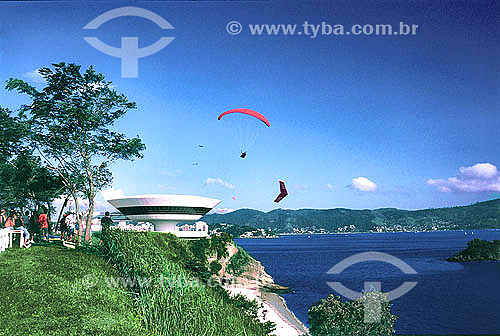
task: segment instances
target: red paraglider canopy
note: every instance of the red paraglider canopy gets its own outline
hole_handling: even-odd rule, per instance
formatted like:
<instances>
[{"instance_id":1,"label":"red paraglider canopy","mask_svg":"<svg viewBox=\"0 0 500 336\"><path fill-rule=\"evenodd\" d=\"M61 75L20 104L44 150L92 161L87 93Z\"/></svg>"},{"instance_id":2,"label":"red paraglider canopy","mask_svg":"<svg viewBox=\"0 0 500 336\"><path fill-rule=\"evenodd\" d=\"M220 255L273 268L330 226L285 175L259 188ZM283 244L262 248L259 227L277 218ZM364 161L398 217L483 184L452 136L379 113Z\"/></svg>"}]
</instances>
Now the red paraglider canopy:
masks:
<instances>
[{"instance_id":1,"label":"red paraglider canopy","mask_svg":"<svg viewBox=\"0 0 500 336\"><path fill-rule=\"evenodd\" d=\"M270 124L268 120L261 114L255 111L249 109L243 108L238 108L236 109L232 109L225 112L221 114L218 118L219 121L223 116L224 116L228 114L235 113L241 113L249 115L254 117L260 120L264 123L270 128Z\"/></svg>"}]
</instances>

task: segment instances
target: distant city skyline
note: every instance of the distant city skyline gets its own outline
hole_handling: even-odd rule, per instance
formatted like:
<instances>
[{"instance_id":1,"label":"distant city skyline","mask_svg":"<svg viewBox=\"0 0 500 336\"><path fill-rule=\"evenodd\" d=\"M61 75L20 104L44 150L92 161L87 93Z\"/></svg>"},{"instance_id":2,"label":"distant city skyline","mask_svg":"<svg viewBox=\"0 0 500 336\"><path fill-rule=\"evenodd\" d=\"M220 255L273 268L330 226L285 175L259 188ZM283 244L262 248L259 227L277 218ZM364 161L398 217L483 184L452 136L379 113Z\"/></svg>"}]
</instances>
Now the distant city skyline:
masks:
<instances>
[{"instance_id":1,"label":"distant city skyline","mask_svg":"<svg viewBox=\"0 0 500 336\"><path fill-rule=\"evenodd\" d=\"M83 69L92 65L138 106L116 124L116 128L130 136L140 135L147 147L143 159L132 162L120 162L112 167L114 178L113 188L98 196L98 210L111 207L105 203L105 198L143 194L188 194L218 198L223 209L253 208L266 211L276 208L370 208L391 207L410 209L463 205L500 197L500 117L500 36L494 3L460 2L347 1L327 2L158 2L95 2L90 6L84 2L54 1L0 3L0 79L21 78L39 87L45 84L35 70L62 61L81 64ZM397 28L401 22L418 25L417 34L404 36L363 36L251 35L249 24L295 24L300 27L306 21L312 24L372 25L390 24ZM102 53L84 40L92 35L111 46L120 47L122 37L138 37L138 48L148 47L164 36L174 38L167 46L150 56L138 59L138 78L122 78L121 59ZM168 21L174 29L163 30L148 19L132 16L115 18L90 31L82 29L97 16L125 5L148 9ZM237 123L216 120L220 113L236 107L251 108L265 115L271 127L248 123L250 140L238 140ZM1 88L0 106L17 109L27 98ZM286 181L289 195L279 204L272 202L279 192L278 179ZM241 24L242 32L233 35L228 24L235 21ZM240 158L241 151L251 142L246 158Z\"/></svg>"}]
</instances>

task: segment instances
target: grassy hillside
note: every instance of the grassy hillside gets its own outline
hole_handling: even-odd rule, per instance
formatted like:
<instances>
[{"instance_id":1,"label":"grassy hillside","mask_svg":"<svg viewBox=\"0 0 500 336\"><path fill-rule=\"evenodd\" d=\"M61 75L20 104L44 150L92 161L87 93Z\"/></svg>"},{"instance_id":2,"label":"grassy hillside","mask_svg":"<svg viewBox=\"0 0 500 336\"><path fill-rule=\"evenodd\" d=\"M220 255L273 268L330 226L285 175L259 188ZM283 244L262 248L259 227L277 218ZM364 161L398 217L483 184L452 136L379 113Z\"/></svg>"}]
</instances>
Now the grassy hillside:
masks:
<instances>
[{"instance_id":1,"label":"grassy hillside","mask_svg":"<svg viewBox=\"0 0 500 336\"><path fill-rule=\"evenodd\" d=\"M412 211L387 208L372 210L353 210L340 208L323 210L315 209L288 210L278 209L266 213L250 209L242 209L226 214L212 214L204 216L202 220L211 225L221 223L258 228L271 229L280 233L291 233L294 229L304 229L313 232L318 232L322 229L329 232L359 232L382 231L416 231L435 230L500 228L500 199L496 199L471 205L458 207L431 209Z\"/></svg>"},{"instance_id":2,"label":"grassy hillside","mask_svg":"<svg viewBox=\"0 0 500 336\"><path fill-rule=\"evenodd\" d=\"M111 288L102 283L90 287L85 282L90 271L98 278L117 277L119 273L101 258L76 251L55 247L35 246L29 249L10 249L0 254L0 292L2 296L0 300L0 335L12 336L17 335L59 335L63 336L74 335L116 335L122 336L149 335L142 326L131 299L123 288Z\"/></svg>"},{"instance_id":3,"label":"grassy hillside","mask_svg":"<svg viewBox=\"0 0 500 336\"><path fill-rule=\"evenodd\" d=\"M105 335L134 336L138 335L199 336L203 335L230 336L267 336L273 327L271 323L262 324L257 319L257 303L248 301L242 297L231 298L216 282L209 282L213 265L207 262L207 256L227 257L226 244L230 242L229 235L196 241L181 240L170 234L150 232L124 232L120 230L111 230L104 246L86 246L74 251L58 246L35 246L29 249L10 249L0 254L0 291L2 295L0 302L0 335Z\"/></svg>"},{"instance_id":4,"label":"grassy hillside","mask_svg":"<svg viewBox=\"0 0 500 336\"><path fill-rule=\"evenodd\" d=\"M207 255L217 255L218 259L228 252L224 246L228 241L219 237L208 240L190 241L182 240L171 234L155 232L124 232L120 230L111 230L106 244L100 251L119 271L123 277L134 280L134 285L128 288L136 296L138 309L142 311L142 319L145 326L157 335L182 336L188 335L247 336L263 336L269 333L271 325L259 323L256 317L256 307L240 298L236 299L230 298L225 291L215 283L209 281L210 271L207 262Z\"/></svg>"}]
</instances>

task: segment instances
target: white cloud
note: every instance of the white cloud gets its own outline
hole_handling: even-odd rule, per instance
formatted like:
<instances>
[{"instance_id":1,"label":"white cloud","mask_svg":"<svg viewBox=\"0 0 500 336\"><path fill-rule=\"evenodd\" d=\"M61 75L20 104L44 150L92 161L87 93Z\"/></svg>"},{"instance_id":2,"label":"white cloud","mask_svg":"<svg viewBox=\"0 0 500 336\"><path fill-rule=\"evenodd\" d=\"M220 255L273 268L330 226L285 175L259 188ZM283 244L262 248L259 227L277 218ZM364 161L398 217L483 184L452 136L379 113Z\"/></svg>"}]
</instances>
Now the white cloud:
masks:
<instances>
[{"instance_id":1,"label":"white cloud","mask_svg":"<svg viewBox=\"0 0 500 336\"><path fill-rule=\"evenodd\" d=\"M160 173L163 175L165 175L171 177L176 177L182 174L183 172L184 171L180 169L176 169L174 170L165 170Z\"/></svg>"},{"instance_id":2,"label":"white cloud","mask_svg":"<svg viewBox=\"0 0 500 336\"><path fill-rule=\"evenodd\" d=\"M38 71L38 69L35 69L35 70L23 74L23 77L35 83L42 84L46 83L45 79L42 77Z\"/></svg>"},{"instance_id":3,"label":"white cloud","mask_svg":"<svg viewBox=\"0 0 500 336\"><path fill-rule=\"evenodd\" d=\"M377 185L373 182L367 178L363 177L357 177L352 179L352 184L349 186L354 189L365 192L372 192L376 190L377 189Z\"/></svg>"},{"instance_id":4,"label":"white cloud","mask_svg":"<svg viewBox=\"0 0 500 336\"><path fill-rule=\"evenodd\" d=\"M293 189L298 191L307 190L309 189L309 185L305 184L293 184L292 186L292 190Z\"/></svg>"},{"instance_id":5,"label":"white cloud","mask_svg":"<svg viewBox=\"0 0 500 336\"><path fill-rule=\"evenodd\" d=\"M205 180L205 184L208 185L213 184L220 185L228 189L234 189L234 185L221 179L222 178L215 178L209 177Z\"/></svg>"},{"instance_id":6,"label":"white cloud","mask_svg":"<svg viewBox=\"0 0 500 336\"><path fill-rule=\"evenodd\" d=\"M121 198L125 197L125 195L122 189L117 189L111 188L109 189L100 191L105 201L107 201L113 199Z\"/></svg>"},{"instance_id":7,"label":"white cloud","mask_svg":"<svg viewBox=\"0 0 500 336\"><path fill-rule=\"evenodd\" d=\"M490 163L479 163L469 167L460 167L460 173L464 176L474 178L491 179L497 177L499 174L498 170L496 166Z\"/></svg>"},{"instance_id":8,"label":"white cloud","mask_svg":"<svg viewBox=\"0 0 500 336\"><path fill-rule=\"evenodd\" d=\"M103 212L108 211L112 212L117 210L108 203L99 199L101 197L97 197L94 201L94 214L97 212ZM101 195L106 199L112 199L116 197L124 197L123 192L120 190L109 189L105 191L101 191ZM52 205L55 209L55 213L52 217L52 220L57 220L57 217L64 203L65 196L61 196L53 201ZM88 200L78 197L79 212L83 212L88 211L89 204ZM64 211L76 211L74 199L70 197L65 207ZM105 195L106 193L113 196L106 198Z\"/></svg>"},{"instance_id":9,"label":"white cloud","mask_svg":"<svg viewBox=\"0 0 500 336\"><path fill-rule=\"evenodd\" d=\"M446 179L428 179L427 184L434 186L441 192L484 192L489 191L500 192L500 173L495 165L488 163L479 163L469 167L460 167L459 172L455 177L450 177Z\"/></svg>"},{"instance_id":10,"label":"white cloud","mask_svg":"<svg viewBox=\"0 0 500 336\"><path fill-rule=\"evenodd\" d=\"M157 188L163 190L168 191L172 191L176 190L176 187L172 186L168 186L164 184L157 184Z\"/></svg>"},{"instance_id":11,"label":"white cloud","mask_svg":"<svg viewBox=\"0 0 500 336\"><path fill-rule=\"evenodd\" d=\"M334 189L334 185L333 185L329 183L326 185L328 189Z\"/></svg>"},{"instance_id":12,"label":"white cloud","mask_svg":"<svg viewBox=\"0 0 500 336\"><path fill-rule=\"evenodd\" d=\"M236 210L237 209L227 208L219 208L215 209L215 212L218 213L222 213L224 214L232 212Z\"/></svg>"}]
</instances>

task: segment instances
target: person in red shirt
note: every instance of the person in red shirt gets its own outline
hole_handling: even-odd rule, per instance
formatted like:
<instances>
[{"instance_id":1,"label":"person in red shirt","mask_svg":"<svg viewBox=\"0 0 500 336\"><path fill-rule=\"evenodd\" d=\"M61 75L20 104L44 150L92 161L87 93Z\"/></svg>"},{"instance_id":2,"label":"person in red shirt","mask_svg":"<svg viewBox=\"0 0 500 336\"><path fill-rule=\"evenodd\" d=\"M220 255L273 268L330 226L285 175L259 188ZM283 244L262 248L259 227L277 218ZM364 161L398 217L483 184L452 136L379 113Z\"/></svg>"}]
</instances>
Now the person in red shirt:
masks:
<instances>
[{"instance_id":1,"label":"person in red shirt","mask_svg":"<svg viewBox=\"0 0 500 336\"><path fill-rule=\"evenodd\" d=\"M13 211L11 210L5 221L5 225L4 223L5 228L15 229L14 228L15 219L14 217L15 215Z\"/></svg>"},{"instance_id":2,"label":"person in red shirt","mask_svg":"<svg viewBox=\"0 0 500 336\"><path fill-rule=\"evenodd\" d=\"M42 209L42 213L39 216L38 220L40 225L42 241L46 236L46 240L49 241L48 224L48 218L45 209Z\"/></svg>"}]
</instances>

